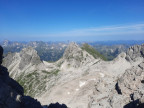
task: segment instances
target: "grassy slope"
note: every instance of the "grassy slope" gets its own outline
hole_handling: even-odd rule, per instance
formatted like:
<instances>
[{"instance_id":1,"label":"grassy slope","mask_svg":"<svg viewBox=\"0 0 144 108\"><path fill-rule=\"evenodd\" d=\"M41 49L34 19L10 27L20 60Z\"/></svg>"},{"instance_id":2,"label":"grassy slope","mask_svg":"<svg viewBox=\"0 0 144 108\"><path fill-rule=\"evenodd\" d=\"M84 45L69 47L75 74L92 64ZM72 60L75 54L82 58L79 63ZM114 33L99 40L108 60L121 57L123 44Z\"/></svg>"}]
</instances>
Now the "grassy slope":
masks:
<instances>
[{"instance_id":1,"label":"grassy slope","mask_svg":"<svg viewBox=\"0 0 144 108\"><path fill-rule=\"evenodd\" d=\"M95 58L100 58L106 61L108 59L105 57L96 50L91 46L85 43L84 45L83 43L83 46L81 48L86 51L90 54Z\"/></svg>"},{"instance_id":2,"label":"grassy slope","mask_svg":"<svg viewBox=\"0 0 144 108\"><path fill-rule=\"evenodd\" d=\"M46 87L46 83L48 80L49 79L53 76L57 76L57 75L60 70L56 69L54 70L53 70L50 72L43 70L40 72L36 70L33 72L29 73L25 75L24 72L16 79L19 84L24 87L24 91L25 95L28 95L34 97L37 95L41 94L44 90L45 92ZM52 86L52 85L53 84L49 85Z\"/></svg>"}]
</instances>

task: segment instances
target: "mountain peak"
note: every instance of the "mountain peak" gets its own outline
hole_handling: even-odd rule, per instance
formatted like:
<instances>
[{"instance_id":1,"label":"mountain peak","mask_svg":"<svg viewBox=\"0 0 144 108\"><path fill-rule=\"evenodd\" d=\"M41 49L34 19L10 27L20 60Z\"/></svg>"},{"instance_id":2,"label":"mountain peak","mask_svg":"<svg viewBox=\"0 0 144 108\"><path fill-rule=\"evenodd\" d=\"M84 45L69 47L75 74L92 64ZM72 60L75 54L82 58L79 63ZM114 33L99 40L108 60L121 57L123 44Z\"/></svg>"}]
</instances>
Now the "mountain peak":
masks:
<instances>
[{"instance_id":1,"label":"mountain peak","mask_svg":"<svg viewBox=\"0 0 144 108\"><path fill-rule=\"evenodd\" d=\"M31 47L27 47L29 48L23 48L22 51L21 51L18 53L9 53L4 59L3 65L5 66L9 66L10 64L10 67L14 67L18 69L22 70L29 65L36 65L40 63L41 63L40 57L38 55L36 50Z\"/></svg>"},{"instance_id":2,"label":"mountain peak","mask_svg":"<svg viewBox=\"0 0 144 108\"><path fill-rule=\"evenodd\" d=\"M74 42L71 42L66 49L64 53L63 57L67 59L68 58L74 56L72 55L80 52L81 52L82 49Z\"/></svg>"},{"instance_id":3,"label":"mountain peak","mask_svg":"<svg viewBox=\"0 0 144 108\"><path fill-rule=\"evenodd\" d=\"M37 53L37 52L34 48L30 47L26 47L28 48L23 48L21 52L19 53L24 54L26 54L34 56L35 55L36 57Z\"/></svg>"},{"instance_id":4,"label":"mountain peak","mask_svg":"<svg viewBox=\"0 0 144 108\"><path fill-rule=\"evenodd\" d=\"M65 51L63 56L63 60L65 61L64 65L67 65L62 67L71 67L78 68L84 65L86 65L90 63L92 63L96 60L91 54L84 50L79 47L76 43L73 42L69 44Z\"/></svg>"},{"instance_id":5,"label":"mountain peak","mask_svg":"<svg viewBox=\"0 0 144 108\"><path fill-rule=\"evenodd\" d=\"M19 66L21 70L22 69L26 66L26 65L30 63L34 65L36 65L40 63L41 63L40 58L38 55L36 50L31 47L27 47L29 48L24 48L20 53L21 61Z\"/></svg>"}]
</instances>

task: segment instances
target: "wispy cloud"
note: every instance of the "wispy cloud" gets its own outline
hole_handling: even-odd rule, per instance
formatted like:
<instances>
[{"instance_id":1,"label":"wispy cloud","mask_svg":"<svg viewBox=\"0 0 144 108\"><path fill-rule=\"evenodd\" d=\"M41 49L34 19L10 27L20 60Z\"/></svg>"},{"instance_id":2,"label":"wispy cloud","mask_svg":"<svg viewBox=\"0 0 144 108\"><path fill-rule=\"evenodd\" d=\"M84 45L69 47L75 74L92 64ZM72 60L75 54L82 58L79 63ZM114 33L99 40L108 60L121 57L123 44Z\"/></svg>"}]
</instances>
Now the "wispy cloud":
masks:
<instances>
[{"instance_id":1,"label":"wispy cloud","mask_svg":"<svg viewBox=\"0 0 144 108\"><path fill-rule=\"evenodd\" d=\"M134 25L129 25L113 26L108 26L102 27L90 28L80 29L68 31L63 32L55 34L48 34L48 36L60 36L64 37L67 36L65 37L72 36L79 36L77 37L82 36L102 36L117 35L131 35L132 33L132 35L136 34L134 35L139 34L143 34L144 36L144 24L136 24Z\"/></svg>"},{"instance_id":2,"label":"wispy cloud","mask_svg":"<svg viewBox=\"0 0 144 108\"><path fill-rule=\"evenodd\" d=\"M48 40L52 40L54 41L59 40L63 41L66 40L83 41L88 41L105 40L144 40L144 24L135 24L131 25L126 25L112 26L98 27L79 29L57 33L49 34L32 34L28 36L28 39L31 40L41 40L45 41ZM19 40L24 40L26 38L27 40L27 38L24 33L23 36L18 36L17 34L17 37L19 37ZM16 35L10 37L12 41Z\"/></svg>"}]
</instances>

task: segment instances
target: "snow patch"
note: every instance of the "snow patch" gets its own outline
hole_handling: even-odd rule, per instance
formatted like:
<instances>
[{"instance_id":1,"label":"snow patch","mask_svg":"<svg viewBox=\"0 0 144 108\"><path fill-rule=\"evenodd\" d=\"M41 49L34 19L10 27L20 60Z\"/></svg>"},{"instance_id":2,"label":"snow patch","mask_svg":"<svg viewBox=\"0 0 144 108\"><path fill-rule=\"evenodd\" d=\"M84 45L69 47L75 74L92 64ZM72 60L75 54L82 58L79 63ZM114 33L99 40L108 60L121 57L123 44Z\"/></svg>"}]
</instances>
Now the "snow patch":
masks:
<instances>
[{"instance_id":1,"label":"snow patch","mask_svg":"<svg viewBox=\"0 0 144 108\"><path fill-rule=\"evenodd\" d=\"M67 92L68 96L70 93L71 92Z\"/></svg>"},{"instance_id":2,"label":"snow patch","mask_svg":"<svg viewBox=\"0 0 144 108\"><path fill-rule=\"evenodd\" d=\"M91 81L95 81L97 79L94 78L92 79L89 80Z\"/></svg>"},{"instance_id":3,"label":"snow patch","mask_svg":"<svg viewBox=\"0 0 144 108\"><path fill-rule=\"evenodd\" d=\"M81 87L85 85L87 83L84 81L80 81L79 83L79 87Z\"/></svg>"},{"instance_id":4,"label":"snow patch","mask_svg":"<svg viewBox=\"0 0 144 108\"><path fill-rule=\"evenodd\" d=\"M103 73L99 73L101 77L104 77L105 75Z\"/></svg>"},{"instance_id":5,"label":"snow patch","mask_svg":"<svg viewBox=\"0 0 144 108\"><path fill-rule=\"evenodd\" d=\"M79 91L79 89L74 89L77 91Z\"/></svg>"}]
</instances>

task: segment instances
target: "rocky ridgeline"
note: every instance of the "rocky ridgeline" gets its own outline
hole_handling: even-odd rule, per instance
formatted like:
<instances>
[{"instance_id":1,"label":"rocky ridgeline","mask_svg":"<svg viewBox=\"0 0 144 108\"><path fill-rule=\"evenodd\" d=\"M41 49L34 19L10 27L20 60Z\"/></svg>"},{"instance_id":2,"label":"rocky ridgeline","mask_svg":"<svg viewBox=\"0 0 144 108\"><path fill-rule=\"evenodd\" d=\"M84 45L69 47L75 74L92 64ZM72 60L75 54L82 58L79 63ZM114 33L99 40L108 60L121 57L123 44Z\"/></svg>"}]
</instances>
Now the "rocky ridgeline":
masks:
<instances>
[{"instance_id":1,"label":"rocky ridgeline","mask_svg":"<svg viewBox=\"0 0 144 108\"><path fill-rule=\"evenodd\" d=\"M35 99L29 96L24 96L24 90L22 86L14 80L13 79L9 77L9 72L8 74L7 68L6 68L1 65L2 61L3 48L0 45L0 108L67 108L65 104L61 105L59 103L53 104L48 105L50 106L41 106L40 102L39 102ZM29 53L28 51L27 53Z\"/></svg>"},{"instance_id":2,"label":"rocky ridgeline","mask_svg":"<svg viewBox=\"0 0 144 108\"><path fill-rule=\"evenodd\" d=\"M140 45L136 45L129 48L126 53L127 54L126 59L129 61L134 61L134 62L138 60L139 60L139 57L141 60L141 56L143 59L144 55L144 44Z\"/></svg>"},{"instance_id":3,"label":"rocky ridgeline","mask_svg":"<svg viewBox=\"0 0 144 108\"><path fill-rule=\"evenodd\" d=\"M22 72L20 71L26 70L24 69L29 67L27 66L30 66L37 65L41 63L40 57L37 55L37 51L32 48L33 47L29 47L27 48L21 49L23 50L19 52L21 53L9 53L4 59L3 65L7 67L9 67L10 70L12 75L11 75L14 79L15 75L19 75L16 73ZM13 70L13 68L15 68L18 70Z\"/></svg>"},{"instance_id":4,"label":"rocky ridgeline","mask_svg":"<svg viewBox=\"0 0 144 108\"><path fill-rule=\"evenodd\" d=\"M66 65L67 63L67 66L75 68L82 68L80 67L85 66L89 63L93 63L95 60L95 58L90 54L86 51L81 49L75 42L71 42L66 49L63 56L63 63L64 61Z\"/></svg>"}]
</instances>

